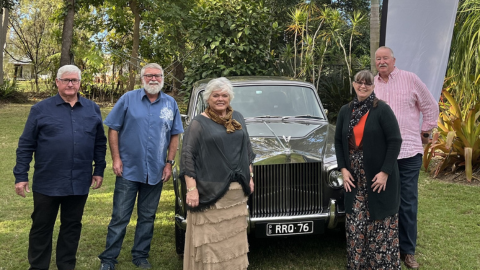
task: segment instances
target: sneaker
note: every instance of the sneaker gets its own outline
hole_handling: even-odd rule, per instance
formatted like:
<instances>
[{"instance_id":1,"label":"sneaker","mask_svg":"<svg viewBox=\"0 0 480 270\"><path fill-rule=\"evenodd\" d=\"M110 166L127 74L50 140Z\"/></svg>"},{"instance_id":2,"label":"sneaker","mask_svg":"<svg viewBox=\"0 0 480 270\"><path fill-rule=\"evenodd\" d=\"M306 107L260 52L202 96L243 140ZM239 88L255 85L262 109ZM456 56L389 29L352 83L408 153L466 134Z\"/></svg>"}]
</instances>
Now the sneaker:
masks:
<instances>
[{"instance_id":1,"label":"sneaker","mask_svg":"<svg viewBox=\"0 0 480 270\"><path fill-rule=\"evenodd\" d=\"M138 267L142 269L151 269L152 267L150 263L149 263L147 259L143 258L142 259L138 259L133 261L134 264Z\"/></svg>"},{"instance_id":2,"label":"sneaker","mask_svg":"<svg viewBox=\"0 0 480 270\"><path fill-rule=\"evenodd\" d=\"M113 265L109 263L102 263L99 270L113 270L115 269L114 265Z\"/></svg>"}]
</instances>

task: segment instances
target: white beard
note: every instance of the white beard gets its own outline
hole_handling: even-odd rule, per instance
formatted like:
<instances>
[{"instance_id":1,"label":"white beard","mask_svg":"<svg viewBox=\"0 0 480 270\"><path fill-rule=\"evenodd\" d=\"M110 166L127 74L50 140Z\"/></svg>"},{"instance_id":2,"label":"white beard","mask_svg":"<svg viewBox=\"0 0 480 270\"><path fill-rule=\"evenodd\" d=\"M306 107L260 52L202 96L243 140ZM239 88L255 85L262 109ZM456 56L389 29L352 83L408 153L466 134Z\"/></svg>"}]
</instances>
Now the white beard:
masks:
<instances>
[{"instance_id":1,"label":"white beard","mask_svg":"<svg viewBox=\"0 0 480 270\"><path fill-rule=\"evenodd\" d=\"M154 95L159 93L162 89L164 84L163 79L162 82L152 82L148 83L148 84L144 82L143 85L144 88L147 93Z\"/></svg>"}]
</instances>

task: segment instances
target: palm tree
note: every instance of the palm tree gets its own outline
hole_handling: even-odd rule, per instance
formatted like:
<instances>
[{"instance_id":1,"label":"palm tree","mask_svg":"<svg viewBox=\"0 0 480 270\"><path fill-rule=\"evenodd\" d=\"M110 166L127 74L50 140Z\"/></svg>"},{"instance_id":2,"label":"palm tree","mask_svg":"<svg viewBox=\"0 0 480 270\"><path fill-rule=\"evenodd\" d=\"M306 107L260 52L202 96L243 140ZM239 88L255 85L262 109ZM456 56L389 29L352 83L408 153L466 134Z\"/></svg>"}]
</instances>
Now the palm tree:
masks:
<instances>
[{"instance_id":1,"label":"palm tree","mask_svg":"<svg viewBox=\"0 0 480 270\"><path fill-rule=\"evenodd\" d=\"M361 13L361 12L357 10L353 12L353 15L348 15L348 18L350 22L351 27L350 31L351 31L350 35L349 50L349 62L350 68L352 65L352 57L353 37L357 35L361 35L361 33L357 31L357 28L364 24L366 20L366 16Z\"/></svg>"},{"instance_id":2,"label":"palm tree","mask_svg":"<svg viewBox=\"0 0 480 270\"><path fill-rule=\"evenodd\" d=\"M301 8L297 8L290 13L289 16L293 23L288 26L287 31L295 32L294 33L294 76L296 77L297 73L296 68L297 70L297 63L296 65L297 55L297 38L299 33L303 35L304 24L307 16L305 11Z\"/></svg>"}]
</instances>

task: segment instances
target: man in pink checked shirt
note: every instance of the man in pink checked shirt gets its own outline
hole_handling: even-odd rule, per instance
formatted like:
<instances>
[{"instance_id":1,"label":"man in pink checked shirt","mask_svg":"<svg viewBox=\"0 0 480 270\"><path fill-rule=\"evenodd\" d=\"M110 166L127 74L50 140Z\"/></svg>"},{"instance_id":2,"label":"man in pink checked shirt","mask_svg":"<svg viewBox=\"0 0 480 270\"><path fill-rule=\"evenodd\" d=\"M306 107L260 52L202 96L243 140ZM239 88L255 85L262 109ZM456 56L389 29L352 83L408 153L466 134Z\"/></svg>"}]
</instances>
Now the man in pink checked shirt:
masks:
<instances>
[{"instance_id":1,"label":"man in pink checked shirt","mask_svg":"<svg viewBox=\"0 0 480 270\"><path fill-rule=\"evenodd\" d=\"M378 74L375 78L375 93L377 97L390 105L398 121L402 138L402 144L400 153L398 157L398 164L401 182L401 200L399 212L399 235L401 259L407 268L418 269L419 265L414 258L417 235L418 189L418 177L422 162L423 147L422 143L427 143L432 129L436 127L439 113L438 103L418 76L410 72L398 69L395 65L395 58L392 50L387 47L379 47L375 55ZM420 127L420 112L423 116L422 123Z\"/></svg>"}]
</instances>

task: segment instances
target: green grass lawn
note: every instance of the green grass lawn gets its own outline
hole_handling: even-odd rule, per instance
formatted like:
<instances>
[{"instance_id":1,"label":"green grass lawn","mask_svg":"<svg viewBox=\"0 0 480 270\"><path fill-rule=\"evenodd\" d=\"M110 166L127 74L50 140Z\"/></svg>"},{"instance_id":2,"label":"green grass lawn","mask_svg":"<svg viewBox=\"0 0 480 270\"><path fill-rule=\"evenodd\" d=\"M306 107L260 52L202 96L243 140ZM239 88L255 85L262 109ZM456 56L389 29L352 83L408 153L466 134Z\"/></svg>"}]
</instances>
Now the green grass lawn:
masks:
<instances>
[{"instance_id":1,"label":"green grass lawn","mask_svg":"<svg viewBox=\"0 0 480 270\"><path fill-rule=\"evenodd\" d=\"M440 182L422 174L419 185L420 201L417 257L422 269L480 269L480 187ZM12 171L15 164L15 150L31 105L23 105L11 104L0 107L0 169L2 173L0 195L0 270L13 269L28 269L27 259L28 235L31 224L30 214L33 208L32 194L28 194L27 199L14 194L14 177ZM250 269L345 269L345 239L343 229L338 229L319 236L272 239L258 239L250 238ZM91 191L85 210L82 235L77 256L77 270L98 269L100 263L97 257L103 250L111 213L114 184L114 178L111 168L110 153L107 153L107 167L103 186L99 189ZM155 269L182 269L182 262L175 252L174 227L174 193L171 180L164 187L155 224L155 231L150 254L150 261ZM136 217L135 212L128 227L117 269L136 269L131 262L130 250L132 246ZM110 109L102 109L104 118ZM50 269L57 269L53 260ZM58 221L54 238L58 232Z\"/></svg>"}]
</instances>

